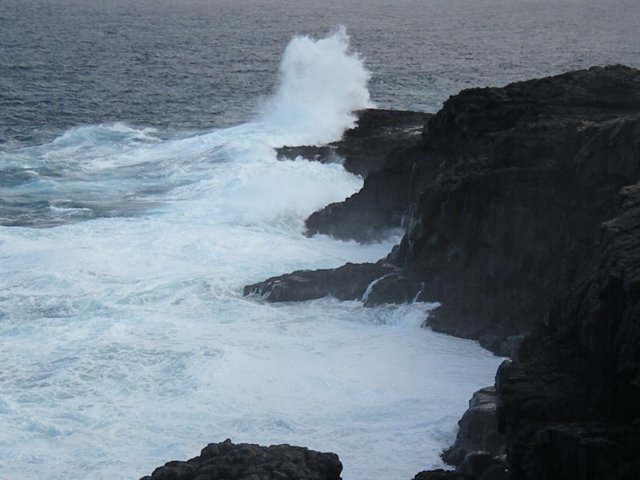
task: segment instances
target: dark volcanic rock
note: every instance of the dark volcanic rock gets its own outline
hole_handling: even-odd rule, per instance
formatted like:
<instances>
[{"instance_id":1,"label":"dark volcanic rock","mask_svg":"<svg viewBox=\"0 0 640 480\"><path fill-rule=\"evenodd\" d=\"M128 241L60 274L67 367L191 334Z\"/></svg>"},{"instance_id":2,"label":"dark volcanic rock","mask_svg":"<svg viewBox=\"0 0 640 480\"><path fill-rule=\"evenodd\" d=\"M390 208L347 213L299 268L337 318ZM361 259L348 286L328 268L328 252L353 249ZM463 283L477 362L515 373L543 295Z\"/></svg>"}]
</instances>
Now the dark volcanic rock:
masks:
<instances>
[{"instance_id":1,"label":"dark volcanic rock","mask_svg":"<svg viewBox=\"0 0 640 480\"><path fill-rule=\"evenodd\" d=\"M386 159L380 170L372 173L366 178L362 189L344 201L332 204L311 215L305 222L308 234L324 233L340 239L353 239L360 242L367 242L379 240L389 235L390 229L403 227L410 208L417 199L423 188L436 178L438 165L427 158L421 145L417 144L393 151Z\"/></svg>"},{"instance_id":2,"label":"dark volcanic rock","mask_svg":"<svg viewBox=\"0 0 640 480\"><path fill-rule=\"evenodd\" d=\"M439 470L428 471L424 471L419 473L415 476L413 480L466 480L464 475L456 472L439 469Z\"/></svg>"},{"instance_id":3,"label":"dark volcanic rock","mask_svg":"<svg viewBox=\"0 0 640 480\"><path fill-rule=\"evenodd\" d=\"M355 127L346 131L341 140L325 146L309 146L283 147L277 150L279 158L295 159L298 155L309 160L314 160L326 163L342 163L347 171L366 178L370 173L380 170L387 156L393 151L416 143L420 137L425 120L431 115L418 112L375 109L368 109L357 112L358 119Z\"/></svg>"},{"instance_id":4,"label":"dark volcanic rock","mask_svg":"<svg viewBox=\"0 0 640 480\"><path fill-rule=\"evenodd\" d=\"M640 71L624 67L608 67L576 72L545 79L516 83L500 89L492 88L467 90L448 100L441 111L427 123L424 147L432 162L442 165L441 176L425 190L412 216L401 244L390 260L425 280L423 298L441 302L442 306L429 320L433 329L460 336L479 339L485 347L508 354L500 345L506 337L523 333L544 313L546 304L562 278L562 263L577 245L590 244L602 222L615 211L615 196L621 187L635 182L640 175Z\"/></svg>"},{"instance_id":5,"label":"dark volcanic rock","mask_svg":"<svg viewBox=\"0 0 640 480\"><path fill-rule=\"evenodd\" d=\"M504 436L498 432L498 425L496 413L497 409L497 395L494 387L488 387L475 392L469 403L469 408L458 423L459 430L454 444L443 453L442 457L445 462L452 465L461 465L469 453L479 451L485 453L490 459L504 454Z\"/></svg>"},{"instance_id":6,"label":"dark volcanic rock","mask_svg":"<svg viewBox=\"0 0 640 480\"><path fill-rule=\"evenodd\" d=\"M340 239L352 239L362 242L374 241L388 236L391 229L400 228L411 202L415 200L420 192L419 187L428 183L435 178L436 167L428 168L424 153L419 143L424 123L432 115L414 112L369 109L359 112L358 126L346 132L342 140L327 146L286 147L279 149L279 157L294 158L298 156L324 162L341 162L348 171L365 177L365 188L343 202L334 203L311 215L306 222L307 233L311 235L319 233L327 234Z\"/></svg>"},{"instance_id":7,"label":"dark volcanic rock","mask_svg":"<svg viewBox=\"0 0 640 480\"><path fill-rule=\"evenodd\" d=\"M442 110L428 120L420 143L389 155L382 171L369 176L362 190L342 204L332 205L308 218L308 229L366 241L401 223L403 214L411 210L402 242L385 260L401 269L396 276L404 285L393 289L391 277L368 296L369 304L413 300L406 292L420 292L418 299L441 302L441 307L428 318L432 329L476 340L494 352L509 355L533 323L544 315L547 302L565 276L563 265L592 241L600 223L612 215L616 208L615 195L621 187L634 183L640 175L640 70L617 66L585 70L543 79L515 83L505 87L466 90L448 100ZM313 288L314 277L324 283L327 276L305 276L305 299L329 292L326 287ZM339 298L353 298L354 294L333 287L329 293Z\"/></svg>"},{"instance_id":8,"label":"dark volcanic rock","mask_svg":"<svg viewBox=\"0 0 640 480\"><path fill-rule=\"evenodd\" d=\"M362 299L371 283L380 278L390 274L397 270L394 266L381 262L373 264L355 264L349 263L336 269L312 270L297 271L292 273L270 278L262 282L250 285L244 286L244 295L255 294L270 302L293 301L302 301L320 298L331 295L341 300L347 300Z\"/></svg>"},{"instance_id":9,"label":"dark volcanic rock","mask_svg":"<svg viewBox=\"0 0 640 480\"><path fill-rule=\"evenodd\" d=\"M245 286L243 295L257 295L269 302L303 301L321 298L329 295L341 300L362 300L365 306L371 306L387 303L408 303L414 301L421 291L422 285L417 279L391 264L383 261L375 263L355 264L350 263L335 269L304 270L269 278L262 282Z\"/></svg>"},{"instance_id":10,"label":"dark volcanic rock","mask_svg":"<svg viewBox=\"0 0 640 480\"><path fill-rule=\"evenodd\" d=\"M270 300L308 298L330 294L340 298L366 298L367 304L419 300L438 301L442 305L428 320L432 329L478 340L487 348L507 355L517 350L513 360L502 365L496 378L498 430L505 435L508 468L474 445L487 439L485 433L478 433L471 448L459 444L448 452L464 465L466 478L557 479L640 479L640 203L640 70L619 66L585 70L496 88L470 89L448 99L442 110L428 120L421 142L389 156L379 175L370 174L361 193L308 219L319 224L318 230L365 240L409 211L405 234L399 246L374 267L348 266L349 276L330 272L307 273L285 284L286 295L273 294ZM448 478L463 472L422 472L419 478ZM276 278L267 289L249 287L244 291L274 292L283 281ZM469 413L469 425L477 420L479 432L490 431L489 424ZM393 208L385 212L381 198L392 198ZM382 172L397 165L398 177ZM410 193L394 197L403 188Z\"/></svg>"},{"instance_id":11,"label":"dark volcanic rock","mask_svg":"<svg viewBox=\"0 0 640 480\"><path fill-rule=\"evenodd\" d=\"M600 478L625 479L640 478L640 305L640 183L622 190L622 206L618 216L602 224L593 248L578 265L573 265L562 290L566 293L558 298L535 333L521 347L519 361L501 366L496 378L501 406L498 414L502 430L507 434L507 447L514 474L527 479L567 478L584 479Z\"/></svg>"},{"instance_id":12,"label":"dark volcanic rock","mask_svg":"<svg viewBox=\"0 0 640 480\"><path fill-rule=\"evenodd\" d=\"M342 467L337 455L330 453L321 453L304 448L285 445L276 445L267 447L251 444L233 444L229 439L222 443L210 444L202 450L200 455L187 461L172 461L156 469L151 476L144 477L140 480L339 480Z\"/></svg>"},{"instance_id":13,"label":"dark volcanic rock","mask_svg":"<svg viewBox=\"0 0 640 480\"><path fill-rule=\"evenodd\" d=\"M618 425L587 423L585 424L555 425L543 428L535 436L531 446L527 477L539 479L571 478L576 480L597 479L620 480L634 480L640 477L640 425Z\"/></svg>"}]
</instances>

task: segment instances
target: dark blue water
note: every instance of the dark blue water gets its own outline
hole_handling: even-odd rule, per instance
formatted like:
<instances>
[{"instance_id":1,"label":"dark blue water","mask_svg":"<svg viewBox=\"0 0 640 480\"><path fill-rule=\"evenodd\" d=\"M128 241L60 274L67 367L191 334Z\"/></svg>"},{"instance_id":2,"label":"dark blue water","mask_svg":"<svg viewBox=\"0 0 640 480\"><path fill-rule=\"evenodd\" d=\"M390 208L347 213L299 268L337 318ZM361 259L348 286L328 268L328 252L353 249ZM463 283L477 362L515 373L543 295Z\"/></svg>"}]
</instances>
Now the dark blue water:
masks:
<instances>
[{"instance_id":1,"label":"dark blue water","mask_svg":"<svg viewBox=\"0 0 640 480\"><path fill-rule=\"evenodd\" d=\"M252 116L260 99L273 90L280 56L289 39L296 33L322 36L342 23L348 28L354 49L361 53L373 75L369 86L373 100L383 107L433 111L451 94L470 86L499 85L515 80L599 64L621 63L640 65L640 4L635 0L537 0L395 0L297 1L289 0L117 0L106 2L94 0L0 0L0 144L36 144L73 126L118 121L170 130L196 130L239 123Z\"/></svg>"}]
</instances>

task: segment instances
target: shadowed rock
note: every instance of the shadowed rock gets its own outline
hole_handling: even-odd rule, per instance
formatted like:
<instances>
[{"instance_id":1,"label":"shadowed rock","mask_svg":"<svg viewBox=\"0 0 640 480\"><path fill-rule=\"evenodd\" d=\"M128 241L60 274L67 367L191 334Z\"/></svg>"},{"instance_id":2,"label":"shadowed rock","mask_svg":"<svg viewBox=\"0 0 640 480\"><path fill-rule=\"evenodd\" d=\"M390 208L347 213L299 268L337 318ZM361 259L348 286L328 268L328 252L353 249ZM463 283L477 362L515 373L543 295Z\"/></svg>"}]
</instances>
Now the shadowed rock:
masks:
<instances>
[{"instance_id":1,"label":"shadowed rock","mask_svg":"<svg viewBox=\"0 0 640 480\"><path fill-rule=\"evenodd\" d=\"M321 453L304 448L287 445L275 445L267 447L251 444L233 444L229 439L224 442L210 444L202 450L200 455L187 461L172 461L157 469L149 476L145 476L140 480L339 480L342 467L337 455L330 453Z\"/></svg>"},{"instance_id":2,"label":"shadowed rock","mask_svg":"<svg viewBox=\"0 0 640 480\"><path fill-rule=\"evenodd\" d=\"M413 480L466 480L464 475L453 471L438 469L439 470L428 471L424 471L419 473L415 476Z\"/></svg>"},{"instance_id":3,"label":"shadowed rock","mask_svg":"<svg viewBox=\"0 0 640 480\"><path fill-rule=\"evenodd\" d=\"M389 156L383 170L369 176L362 190L343 203L331 205L307 219L308 229L366 241L405 219L406 232L400 244L385 261L398 267L404 288L387 288L382 298L372 291L369 303L407 301L407 291L420 292L419 300L441 302L441 307L428 318L433 330L478 340L490 350L507 355L544 311L563 276L563 264L583 246L591 244L600 224L615 211L615 195L621 187L635 182L640 175L640 71L618 66L577 71L554 77L511 84L503 88L470 89L450 98L438 113L428 119L421 141ZM338 298L352 298L354 294L334 288L330 293ZM310 287L311 277L306 292L326 293L327 289Z\"/></svg>"},{"instance_id":4,"label":"shadowed rock","mask_svg":"<svg viewBox=\"0 0 640 480\"><path fill-rule=\"evenodd\" d=\"M571 266L561 287L562 291L533 335L523 342L518 360L500 367L497 378L497 387L501 404L498 414L500 426L507 436L507 447L514 474L526 479L569 478L583 480L595 478L630 479L640 476L640 325L640 189L640 183L622 189L618 216L602 224L593 247L585 251L582 260Z\"/></svg>"},{"instance_id":5,"label":"shadowed rock","mask_svg":"<svg viewBox=\"0 0 640 480\"><path fill-rule=\"evenodd\" d=\"M358 112L359 118L356 127L345 132L343 139L330 145L320 146L283 147L278 150L279 157L291 159L298 157L329 163L342 163L346 170L365 177L365 188L344 201L332 204L311 215L305 222L307 234L327 234L340 239L352 239L362 242L376 241L387 237L392 229L400 228L407 213L409 204L416 199L419 192L415 187L426 182L418 180L422 175L422 168L415 168L424 164L424 153L419 145L424 123L432 115L415 112L369 109Z\"/></svg>"},{"instance_id":6,"label":"shadowed rock","mask_svg":"<svg viewBox=\"0 0 640 480\"><path fill-rule=\"evenodd\" d=\"M504 455L504 438L498 431L498 425L496 413L497 409L497 395L494 387L486 387L474 393L472 398L469 402L469 408L458 423L459 430L454 444L443 453L442 457L445 462L452 465L461 465L469 453L480 451L492 457Z\"/></svg>"},{"instance_id":7,"label":"shadowed rock","mask_svg":"<svg viewBox=\"0 0 640 480\"><path fill-rule=\"evenodd\" d=\"M404 227L412 205L418 198L424 187L435 179L438 171L436 163L432 162L426 156L421 145L417 144L390 152L380 170L373 172L366 178L362 189L342 202L332 204L309 216L305 223L308 235L319 233L327 234L339 239L352 239L362 243L380 240L388 236L390 230Z\"/></svg>"},{"instance_id":8,"label":"shadowed rock","mask_svg":"<svg viewBox=\"0 0 640 480\"><path fill-rule=\"evenodd\" d=\"M531 469L528 478L570 478L580 480L605 478L612 480L632 480L637 478L640 473L640 425L618 425L591 423L562 425L549 426L537 432L530 448L530 457L525 468Z\"/></svg>"}]
</instances>

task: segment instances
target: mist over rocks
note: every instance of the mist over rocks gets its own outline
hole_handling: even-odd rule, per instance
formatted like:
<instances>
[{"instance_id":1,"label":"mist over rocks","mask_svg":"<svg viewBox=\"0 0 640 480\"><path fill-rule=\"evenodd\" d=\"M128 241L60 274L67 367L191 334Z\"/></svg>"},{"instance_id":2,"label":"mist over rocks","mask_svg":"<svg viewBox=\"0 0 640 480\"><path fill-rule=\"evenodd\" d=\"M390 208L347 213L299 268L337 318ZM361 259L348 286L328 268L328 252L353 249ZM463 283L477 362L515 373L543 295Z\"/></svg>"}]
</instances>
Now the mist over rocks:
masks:
<instances>
[{"instance_id":1,"label":"mist over rocks","mask_svg":"<svg viewBox=\"0 0 640 480\"><path fill-rule=\"evenodd\" d=\"M631 479L640 476L640 294L640 183L623 188L619 197L620 207L617 215L601 224L596 239L591 248L584 250L582 260L575 265L573 275L567 277L561 287L565 293L552 302L544 318L523 344L515 361L503 364L498 371L496 385L501 404L498 415L500 429L507 435L507 447L514 474L526 478L573 478L581 480L590 478Z\"/></svg>"},{"instance_id":2,"label":"mist over rocks","mask_svg":"<svg viewBox=\"0 0 640 480\"><path fill-rule=\"evenodd\" d=\"M379 170L369 172L362 191L342 203L322 211L323 232L367 242L373 238L366 224L348 222L362 211L362 223L371 220L367 212L388 201L398 218L405 218L405 236L387 257L375 263L345 265L335 269L293 272L245 287L244 295L254 294L269 302L309 300L331 295L339 299L358 299L366 305L436 300L442 304L427 320L431 329L476 340L495 352L512 356L497 371L495 389L477 392L461 422L457 440L444 456L457 470L421 472L414 478L516 479L537 480L561 478L630 480L640 477L640 184L640 71L627 66L598 67L496 88L470 89L450 98L439 113L427 118L422 134L413 144L390 151ZM166 464L147 478L339 478L340 469L326 467L338 477L314 476L306 470L287 470L289 457L262 465L265 447L251 446L222 456L222 470L200 459ZM293 452L295 469L300 467L301 455ZM395 167L401 172L397 178L388 173Z\"/></svg>"},{"instance_id":3,"label":"mist over rocks","mask_svg":"<svg viewBox=\"0 0 640 480\"><path fill-rule=\"evenodd\" d=\"M397 211L407 212L404 238L379 264L391 266L389 272L351 264L348 271L362 283L378 274L361 296L362 286L345 296L366 300L366 304L420 300L441 302L441 307L428 317L428 325L434 330L477 340L489 350L513 357L497 371L495 403L478 410L478 396L461 427L461 435L446 459L457 465L458 472L422 472L415 478L511 478L516 479L591 478L636 479L640 471L640 271L640 70L623 66L593 68L494 88L468 89L450 98L438 113L427 119L419 142L389 154L380 171L370 174L361 192L341 204L312 215L307 224L323 218L323 232L367 242L373 237L361 223L350 232L340 220L368 216L367 209L398 197L398 190L412 185ZM280 295L270 293L284 285L291 300L300 284L310 293L318 272L295 272L296 282L277 276L244 292L259 292L267 301L278 301ZM402 172L420 172L401 181L384 175L385 167L405 162ZM321 272L325 286L340 276L335 269ZM488 442L503 434L506 459L499 456L501 446ZM343 297L343 292L319 288L316 294ZM484 415L495 416L496 431L484 421Z\"/></svg>"},{"instance_id":4,"label":"mist over rocks","mask_svg":"<svg viewBox=\"0 0 640 480\"><path fill-rule=\"evenodd\" d=\"M424 161L424 151L418 143L410 146L399 148L391 152L385 159L379 170L370 173L365 180L363 188L343 202L331 204L321 210L310 215L305 222L306 232L310 235L318 233L327 234L339 239L347 240L352 239L362 243L379 241L389 236L391 230L405 228L410 212L410 207L417 199L421 191L422 185L430 183L436 176L437 171L435 164Z\"/></svg>"}]
</instances>

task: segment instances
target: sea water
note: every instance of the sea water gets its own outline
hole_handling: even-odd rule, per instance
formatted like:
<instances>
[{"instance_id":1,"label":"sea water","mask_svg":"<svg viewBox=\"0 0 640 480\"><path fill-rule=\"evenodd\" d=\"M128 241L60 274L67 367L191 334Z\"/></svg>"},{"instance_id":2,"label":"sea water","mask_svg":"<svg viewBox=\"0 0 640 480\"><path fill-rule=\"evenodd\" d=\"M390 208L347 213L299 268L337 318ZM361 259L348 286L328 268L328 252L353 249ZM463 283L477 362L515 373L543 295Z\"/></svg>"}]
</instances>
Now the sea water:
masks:
<instances>
[{"instance_id":1,"label":"sea water","mask_svg":"<svg viewBox=\"0 0 640 480\"><path fill-rule=\"evenodd\" d=\"M346 262L374 261L388 253L398 237L368 245L303 235L303 220L313 211L357 192L363 181L336 164L276 160L275 148L282 145L320 144L336 139L354 123L353 110L373 106L433 110L460 86L495 83L588 63L639 62L638 44L616 41L635 38L638 9L628 1L602 11L595 2L527 2L523 12L520 2L325 2L137 1L108 4L68 0L0 3L2 30L0 135L0 479L136 479L168 460L194 457L206 443L231 438L234 442L289 443L340 453L345 479L410 478L421 469L442 466L438 453L454 439L457 422L473 390L492 383L498 359L471 342L433 333L420 327L433 305L424 303L366 308L359 301L343 302L330 298L300 303L270 304L241 294L243 285L296 269L337 267ZM613 19L621 25L614 33L584 34L571 25L597 26ZM566 41L567 51L552 48L543 35ZM501 33L510 39L509 49L499 49ZM482 45L493 49L478 59Z\"/></svg>"}]
</instances>

